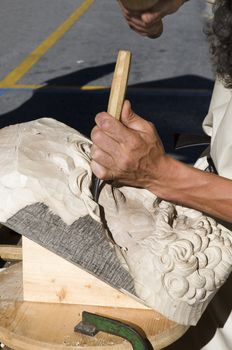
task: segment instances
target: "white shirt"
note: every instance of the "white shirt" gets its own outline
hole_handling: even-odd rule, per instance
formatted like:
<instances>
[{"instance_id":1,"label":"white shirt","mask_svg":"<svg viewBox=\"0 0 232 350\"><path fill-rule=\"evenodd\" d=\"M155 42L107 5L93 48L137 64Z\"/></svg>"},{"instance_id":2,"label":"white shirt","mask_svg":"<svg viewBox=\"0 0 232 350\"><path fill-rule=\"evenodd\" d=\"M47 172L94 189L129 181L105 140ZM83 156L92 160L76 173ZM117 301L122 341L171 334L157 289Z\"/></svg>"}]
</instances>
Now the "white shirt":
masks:
<instances>
[{"instance_id":1,"label":"white shirt","mask_svg":"<svg viewBox=\"0 0 232 350\"><path fill-rule=\"evenodd\" d=\"M226 88L218 81L216 81L210 105L208 114L205 119L203 123L203 128L206 133L211 137L211 149L210 153L216 167L219 175L227 178L232 179L232 91Z\"/></svg>"},{"instance_id":2,"label":"white shirt","mask_svg":"<svg viewBox=\"0 0 232 350\"><path fill-rule=\"evenodd\" d=\"M211 138L211 146L210 153L219 175L227 178L232 179L232 91L226 88L218 81L216 81L208 114L203 123L203 129ZM232 350L232 313L226 315L223 304L227 303L226 300L230 300L232 297L232 286L231 279L229 279L229 283L226 284L223 300L219 293L215 302L213 301L217 307L211 307L211 316L217 320L221 319L226 322L222 328L217 328L215 335L213 337L208 344L203 347L202 350ZM206 159L197 161L196 166L203 168Z\"/></svg>"}]
</instances>

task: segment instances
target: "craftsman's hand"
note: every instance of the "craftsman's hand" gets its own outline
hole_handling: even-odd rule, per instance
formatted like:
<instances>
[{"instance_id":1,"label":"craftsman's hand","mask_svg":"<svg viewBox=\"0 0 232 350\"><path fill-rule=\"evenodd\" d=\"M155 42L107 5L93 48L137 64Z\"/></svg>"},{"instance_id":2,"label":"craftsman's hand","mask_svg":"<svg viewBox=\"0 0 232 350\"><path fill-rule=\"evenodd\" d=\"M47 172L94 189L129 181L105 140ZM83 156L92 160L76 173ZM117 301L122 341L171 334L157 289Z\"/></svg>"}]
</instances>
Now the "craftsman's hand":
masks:
<instances>
[{"instance_id":1,"label":"craftsman's hand","mask_svg":"<svg viewBox=\"0 0 232 350\"><path fill-rule=\"evenodd\" d=\"M96 125L92 131L91 137L93 142L91 153L92 159L91 166L93 171L98 178L106 180L117 180L118 182L136 187L149 188L152 182L162 176L166 157L162 143L153 124L136 115L131 109L129 101L124 103L120 122L105 112L101 113L96 116Z\"/></svg>"},{"instance_id":2,"label":"craftsman's hand","mask_svg":"<svg viewBox=\"0 0 232 350\"><path fill-rule=\"evenodd\" d=\"M131 29L143 36L146 36L152 38L157 38L162 34L163 30L163 24L162 19L166 16L171 14L177 11L186 0L157 0L157 3L152 7L146 10L140 11L133 11L128 9L124 7L121 1L119 0L119 3L125 18L127 22Z\"/></svg>"},{"instance_id":3,"label":"craftsman's hand","mask_svg":"<svg viewBox=\"0 0 232 350\"><path fill-rule=\"evenodd\" d=\"M109 180L115 179L124 184L147 189L160 198L192 208L199 210L212 216L217 217L232 223L232 180L189 166L165 154L163 147L155 128L152 124L136 115L131 109L130 103L127 100L124 104L120 123L108 114L103 112L96 116L96 125L92 132L92 160L91 165L93 171L98 178Z\"/></svg>"}]
</instances>

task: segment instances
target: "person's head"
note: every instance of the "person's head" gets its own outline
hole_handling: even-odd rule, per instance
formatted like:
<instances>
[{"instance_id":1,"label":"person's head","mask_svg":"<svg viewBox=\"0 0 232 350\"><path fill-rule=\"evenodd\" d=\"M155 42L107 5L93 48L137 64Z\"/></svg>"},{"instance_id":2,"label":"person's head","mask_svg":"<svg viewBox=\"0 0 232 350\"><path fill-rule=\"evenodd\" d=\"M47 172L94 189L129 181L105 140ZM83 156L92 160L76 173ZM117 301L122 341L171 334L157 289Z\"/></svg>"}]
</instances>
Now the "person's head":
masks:
<instances>
[{"instance_id":1,"label":"person's head","mask_svg":"<svg viewBox=\"0 0 232 350\"><path fill-rule=\"evenodd\" d=\"M213 6L214 13L214 17L210 25L209 36L210 41L212 54L217 74L222 81L225 86L232 89L232 0L216 0Z\"/></svg>"}]
</instances>

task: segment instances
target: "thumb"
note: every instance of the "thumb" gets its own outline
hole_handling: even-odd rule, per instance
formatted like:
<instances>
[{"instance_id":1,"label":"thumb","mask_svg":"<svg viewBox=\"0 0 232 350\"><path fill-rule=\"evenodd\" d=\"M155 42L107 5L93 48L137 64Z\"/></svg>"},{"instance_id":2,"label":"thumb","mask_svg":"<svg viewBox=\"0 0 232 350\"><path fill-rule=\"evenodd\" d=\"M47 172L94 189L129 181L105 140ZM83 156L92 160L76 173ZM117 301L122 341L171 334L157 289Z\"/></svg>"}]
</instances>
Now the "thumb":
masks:
<instances>
[{"instance_id":1,"label":"thumb","mask_svg":"<svg viewBox=\"0 0 232 350\"><path fill-rule=\"evenodd\" d=\"M138 131L146 131L147 124L148 122L134 113L132 109L131 110L131 105L129 101L127 99L124 103L121 115L121 120L122 124L123 124L130 129L132 129Z\"/></svg>"}]
</instances>

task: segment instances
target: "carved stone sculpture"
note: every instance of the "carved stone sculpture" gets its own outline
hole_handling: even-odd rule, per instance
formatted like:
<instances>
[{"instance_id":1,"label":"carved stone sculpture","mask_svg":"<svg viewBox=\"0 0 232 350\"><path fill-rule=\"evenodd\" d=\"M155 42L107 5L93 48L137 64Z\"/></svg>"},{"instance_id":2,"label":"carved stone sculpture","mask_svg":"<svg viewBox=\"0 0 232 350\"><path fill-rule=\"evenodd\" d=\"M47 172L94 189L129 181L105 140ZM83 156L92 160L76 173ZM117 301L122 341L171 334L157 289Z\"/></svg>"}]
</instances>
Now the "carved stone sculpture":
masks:
<instances>
[{"instance_id":1,"label":"carved stone sculpture","mask_svg":"<svg viewBox=\"0 0 232 350\"><path fill-rule=\"evenodd\" d=\"M137 295L145 304L155 309L174 321L183 324L196 324L209 302L231 272L232 260L232 234L214 220L195 210L179 206L160 200L154 195L146 190L127 187L115 188L106 183L101 193L99 201L104 209L104 218L109 232L112 236L118 258L111 252L109 267L113 258L115 265L114 278L109 278L110 283ZM42 220L44 213L55 216L54 223L60 220L60 224L69 227L87 216L100 226L101 222L99 207L93 200L90 190L91 181L90 158L89 154L91 142L76 131L52 119L45 118L35 121L0 129L0 221L19 231L33 239L32 228L27 229L30 218L35 209L34 205L39 203L41 210L38 225ZM49 244L56 232L43 242L41 234L36 238L44 245ZM102 238L112 248L106 233L102 233ZM27 212L23 228L20 220ZM66 258L75 263L75 259L67 254ZM61 241L57 240L55 252ZM115 283L115 277L119 276L119 282Z\"/></svg>"},{"instance_id":2,"label":"carved stone sculpture","mask_svg":"<svg viewBox=\"0 0 232 350\"><path fill-rule=\"evenodd\" d=\"M183 324L196 324L209 302L220 287L226 280L232 269L232 234L214 220L195 210L179 206L160 200L147 191L140 189L125 187L117 189L106 186L101 195L101 203L108 203L105 207L106 220L115 241L124 257L134 280L136 293L147 305L157 310L169 318Z\"/></svg>"}]
</instances>

